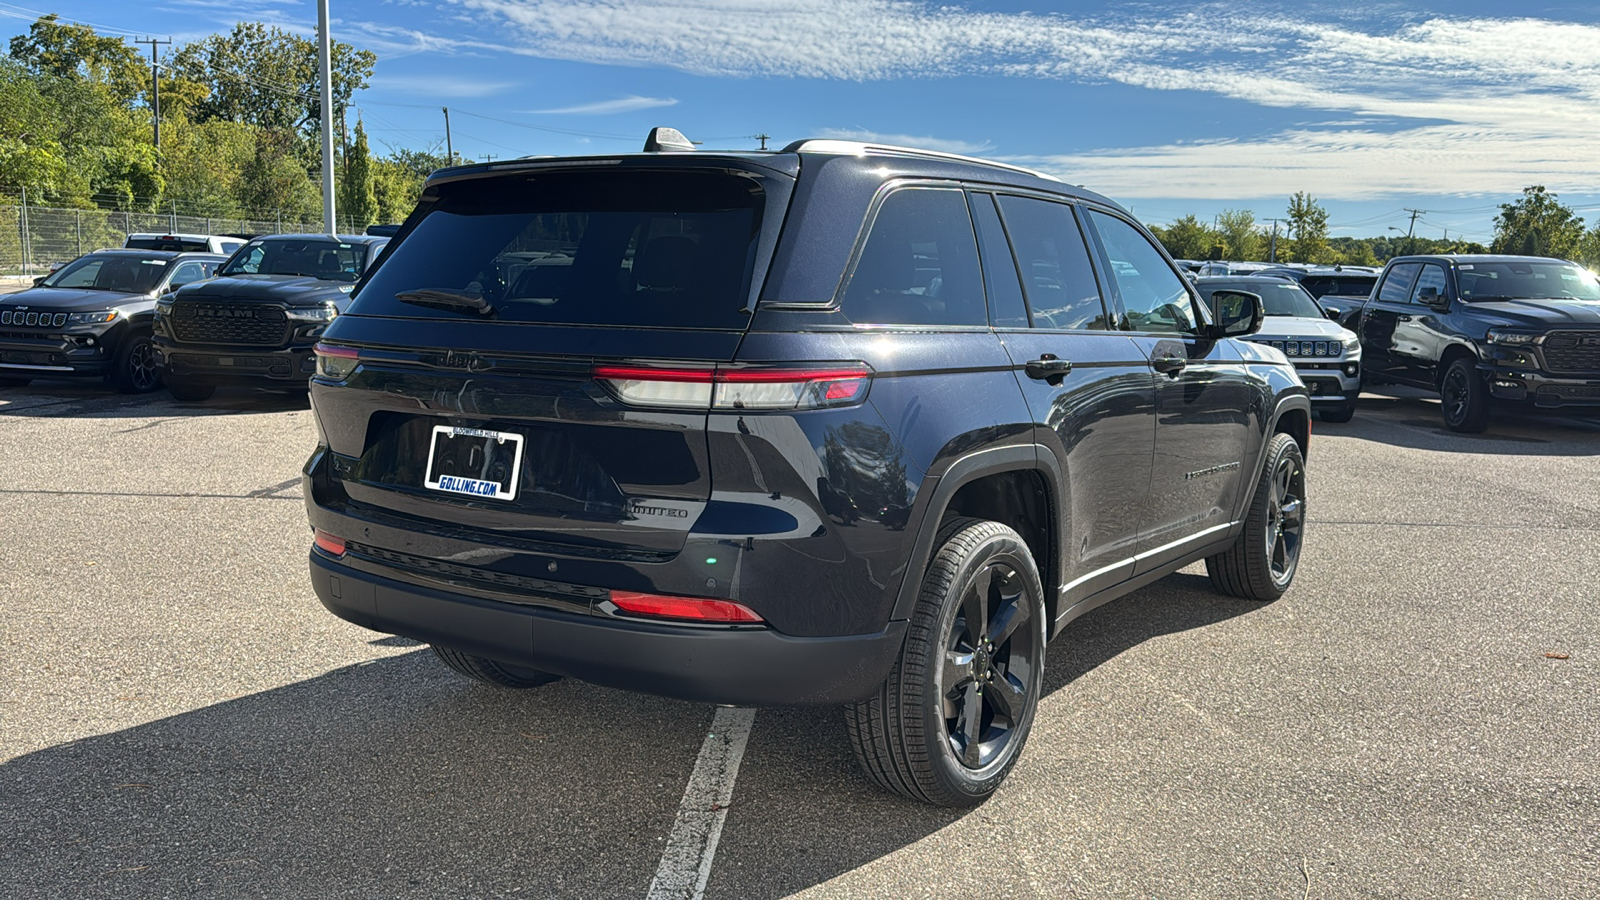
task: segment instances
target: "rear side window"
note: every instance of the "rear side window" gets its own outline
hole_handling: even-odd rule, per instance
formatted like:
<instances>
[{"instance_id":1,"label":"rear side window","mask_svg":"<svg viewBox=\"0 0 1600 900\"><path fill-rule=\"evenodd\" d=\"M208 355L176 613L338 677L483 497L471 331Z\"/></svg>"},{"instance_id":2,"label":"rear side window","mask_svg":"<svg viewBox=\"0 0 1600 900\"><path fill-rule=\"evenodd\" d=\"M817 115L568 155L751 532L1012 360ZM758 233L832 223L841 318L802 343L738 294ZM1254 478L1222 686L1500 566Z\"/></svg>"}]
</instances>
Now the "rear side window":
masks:
<instances>
[{"instance_id":1,"label":"rear side window","mask_svg":"<svg viewBox=\"0 0 1600 900\"><path fill-rule=\"evenodd\" d=\"M1410 301L1411 293L1422 265L1415 263L1393 265L1384 281L1378 296L1379 301L1398 303L1406 303Z\"/></svg>"},{"instance_id":2,"label":"rear side window","mask_svg":"<svg viewBox=\"0 0 1600 900\"><path fill-rule=\"evenodd\" d=\"M906 189L890 194L881 206L843 295L840 307L850 321L857 324L954 325L986 326L987 318L974 231L963 192L946 189Z\"/></svg>"},{"instance_id":3,"label":"rear side window","mask_svg":"<svg viewBox=\"0 0 1600 900\"><path fill-rule=\"evenodd\" d=\"M433 318L489 315L501 321L720 329L742 329L748 321L749 285L766 194L755 179L721 172L606 171L506 175L442 185L442 195L361 289L351 311L357 314Z\"/></svg>"},{"instance_id":4,"label":"rear side window","mask_svg":"<svg viewBox=\"0 0 1600 900\"><path fill-rule=\"evenodd\" d=\"M1060 203L1014 196L1002 196L999 203L1012 241L1035 328L1047 328L1104 330L1108 328L1106 313L1085 243L1071 207Z\"/></svg>"},{"instance_id":5,"label":"rear side window","mask_svg":"<svg viewBox=\"0 0 1600 900\"><path fill-rule=\"evenodd\" d=\"M1425 289L1432 288L1435 297L1447 297L1447 285L1445 273L1442 266L1429 264L1424 266L1417 280L1412 298L1413 302L1423 303L1422 295Z\"/></svg>"},{"instance_id":6,"label":"rear side window","mask_svg":"<svg viewBox=\"0 0 1600 900\"><path fill-rule=\"evenodd\" d=\"M1027 329L1030 324L1015 262L992 195L979 193L971 195L971 208L980 242L984 272L990 306L991 321L994 327L1005 329Z\"/></svg>"}]
</instances>

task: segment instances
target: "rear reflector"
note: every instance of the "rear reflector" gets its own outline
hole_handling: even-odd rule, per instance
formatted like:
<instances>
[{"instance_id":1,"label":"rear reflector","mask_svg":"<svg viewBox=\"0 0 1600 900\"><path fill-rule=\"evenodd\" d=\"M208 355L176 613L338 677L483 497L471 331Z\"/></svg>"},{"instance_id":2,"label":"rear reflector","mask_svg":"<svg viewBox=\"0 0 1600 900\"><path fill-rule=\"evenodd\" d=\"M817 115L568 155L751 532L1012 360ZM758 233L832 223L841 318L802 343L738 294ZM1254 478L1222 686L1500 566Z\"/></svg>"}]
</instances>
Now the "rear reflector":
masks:
<instances>
[{"instance_id":1,"label":"rear reflector","mask_svg":"<svg viewBox=\"0 0 1600 900\"><path fill-rule=\"evenodd\" d=\"M862 362L797 368L660 368L637 366L598 366L593 376L606 385L619 399L630 405L665 408L733 410L799 410L851 405L864 401L873 372Z\"/></svg>"},{"instance_id":2,"label":"rear reflector","mask_svg":"<svg viewBox=\"0 0 1600 900\"><path fill-rule=\"evenodd\" d=\"M346 550L346 543L343 538L337 537L318 529L314 529L314 543L317 548L335 557L342 556Z\"/></svg>"},{"instance_id":3,"label":"rear reflector","mask_svg":"<svg viewBox=\"0 0 1600 900\"><path fill-rule=\"evenodd\" d=\"M614 590L610 592L611 602L620 609L631 613L665 618L712 623L758 623L763 621L759 615L741 604L729 601L658 595Z\"/></svg>"}]
</instances>

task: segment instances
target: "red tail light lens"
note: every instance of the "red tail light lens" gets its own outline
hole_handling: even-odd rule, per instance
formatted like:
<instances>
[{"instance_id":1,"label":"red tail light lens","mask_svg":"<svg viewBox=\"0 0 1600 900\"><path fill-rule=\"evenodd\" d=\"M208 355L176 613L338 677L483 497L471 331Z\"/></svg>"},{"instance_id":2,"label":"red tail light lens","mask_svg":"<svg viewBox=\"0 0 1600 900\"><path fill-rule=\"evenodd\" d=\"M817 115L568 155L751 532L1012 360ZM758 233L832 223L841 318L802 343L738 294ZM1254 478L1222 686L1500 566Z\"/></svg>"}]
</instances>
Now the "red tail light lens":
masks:
<instances>
[{"instance_id":1,"label":"red tail light lens","mask_svg":"<svg viewBox=\"0 0 1600 900\"><path fill-rule=\"evenodd\" d=\"M314 529L314 546L334 557L341 557L346 551L346 543L344 539L330 534L319 529Z\"/></svg>"},{"instance_id":2,"label":"red tail light lens","mask_svg":"<svg viewBox=\"0 0 1600 900\"><path fill-rule=\"evenodd\" d=\"M359 362L359 353L356 349L320 343L314 346L317 374L330 380L341 381L354 372Z\"/></svg>"},{"instance_id":3,"label":"red tail light lens","mask_svg":"<svg viewBox=\"0 0 1600 900\"><path fill-rule=\"evenodd\" d=\"M707 623L759 623L764 620L753 611L741 604L730 601L671 596L612 590L610 594L611 603L624 611L641 615Z\"/></svg>"},{"instance_id":4,"label":"red tail light lens","mask_svg":"<svg viewBox=\"0 0 1600 900\"><path fill-rule=\"evenodd\" d=\"M662 368L623 366L598 366L593 374L626 404L638 406L685 409L746 410L800 410L852 405L865 399L873 371L863 363L845 363L796 368Z\"/></svg>"}]
</instances>

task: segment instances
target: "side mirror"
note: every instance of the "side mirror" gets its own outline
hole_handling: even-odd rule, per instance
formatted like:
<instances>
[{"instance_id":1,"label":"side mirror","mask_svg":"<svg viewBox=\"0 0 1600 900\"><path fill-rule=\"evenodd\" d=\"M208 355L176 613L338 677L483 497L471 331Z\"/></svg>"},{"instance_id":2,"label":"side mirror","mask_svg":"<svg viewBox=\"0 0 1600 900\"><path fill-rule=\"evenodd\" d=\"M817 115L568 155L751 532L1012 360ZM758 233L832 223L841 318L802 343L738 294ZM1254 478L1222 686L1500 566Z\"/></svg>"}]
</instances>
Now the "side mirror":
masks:
<instances>
[{"instance_id":1,"label":"side mirror","mask_svg":"<svg viewBox=\"0 0 1600 900\"><path fill-rule=\"evenodd\" d=\"M1448 310L1449 302L1447 297L1442 296L1438 288L1433 286L1428 286L1420 289L1418 295L1419 301L1424 305L1437 310Z\"/></svg>"},{"instance_id":2,"label":"side mirror","mask_svg":"<svg viewBox=\"0 0 1600 900\"><path fill-rule=\"evenodd\" d=\"M48 276L39 276L32 279L32 285L36 287L41 285Z\"/></svg>"},{"instance_id":3,"label":"side mirror","mask_svg":"<svg viewBox=\"0 0 1600 900\"><path fill-rule=\"evenodd\" d=\"M1322 306L1326 318L1336 321L1340 320L1343 314L1343 310L1339 307L1331 306Z\"/></svg>"},{"instance_id":4,"label":"side mirror","mask_svg":"<svg viewBox=\"0 0 1600 900\"><path fill-rule=\"evenodd\" d=\"M1264 316L1264 311L1261 297L1254 293L1228 289L1218 289L1211 294L1209 302L1213 322L1210 328L1212 338L1239 337L1255 333L1260 329Z\"/></svg>"}]
</instances>

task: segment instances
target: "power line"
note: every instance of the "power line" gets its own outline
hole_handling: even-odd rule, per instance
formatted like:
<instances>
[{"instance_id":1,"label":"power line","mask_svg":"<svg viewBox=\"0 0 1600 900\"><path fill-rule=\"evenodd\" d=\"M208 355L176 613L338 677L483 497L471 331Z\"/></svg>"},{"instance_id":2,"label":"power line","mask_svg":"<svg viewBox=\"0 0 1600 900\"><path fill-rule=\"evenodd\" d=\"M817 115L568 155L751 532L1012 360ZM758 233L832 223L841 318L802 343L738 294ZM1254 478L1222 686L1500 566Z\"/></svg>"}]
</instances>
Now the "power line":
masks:
<instances>
[{"instance_id":1,"label":"power line","mask_svg":"<svg viewBox=\"0 0 1600 900\"><path fill-rule=\"evenodd\" d=\"M55 14L57 22L91 28L99 31L112 32L127 37L137 37L147 32L132 31L85 21L72 19ZM8 3L0 3L0 15L5 15L16 18L26 18L31 17L36 20L51 14Z\"/></svg>"}]
</instances>

